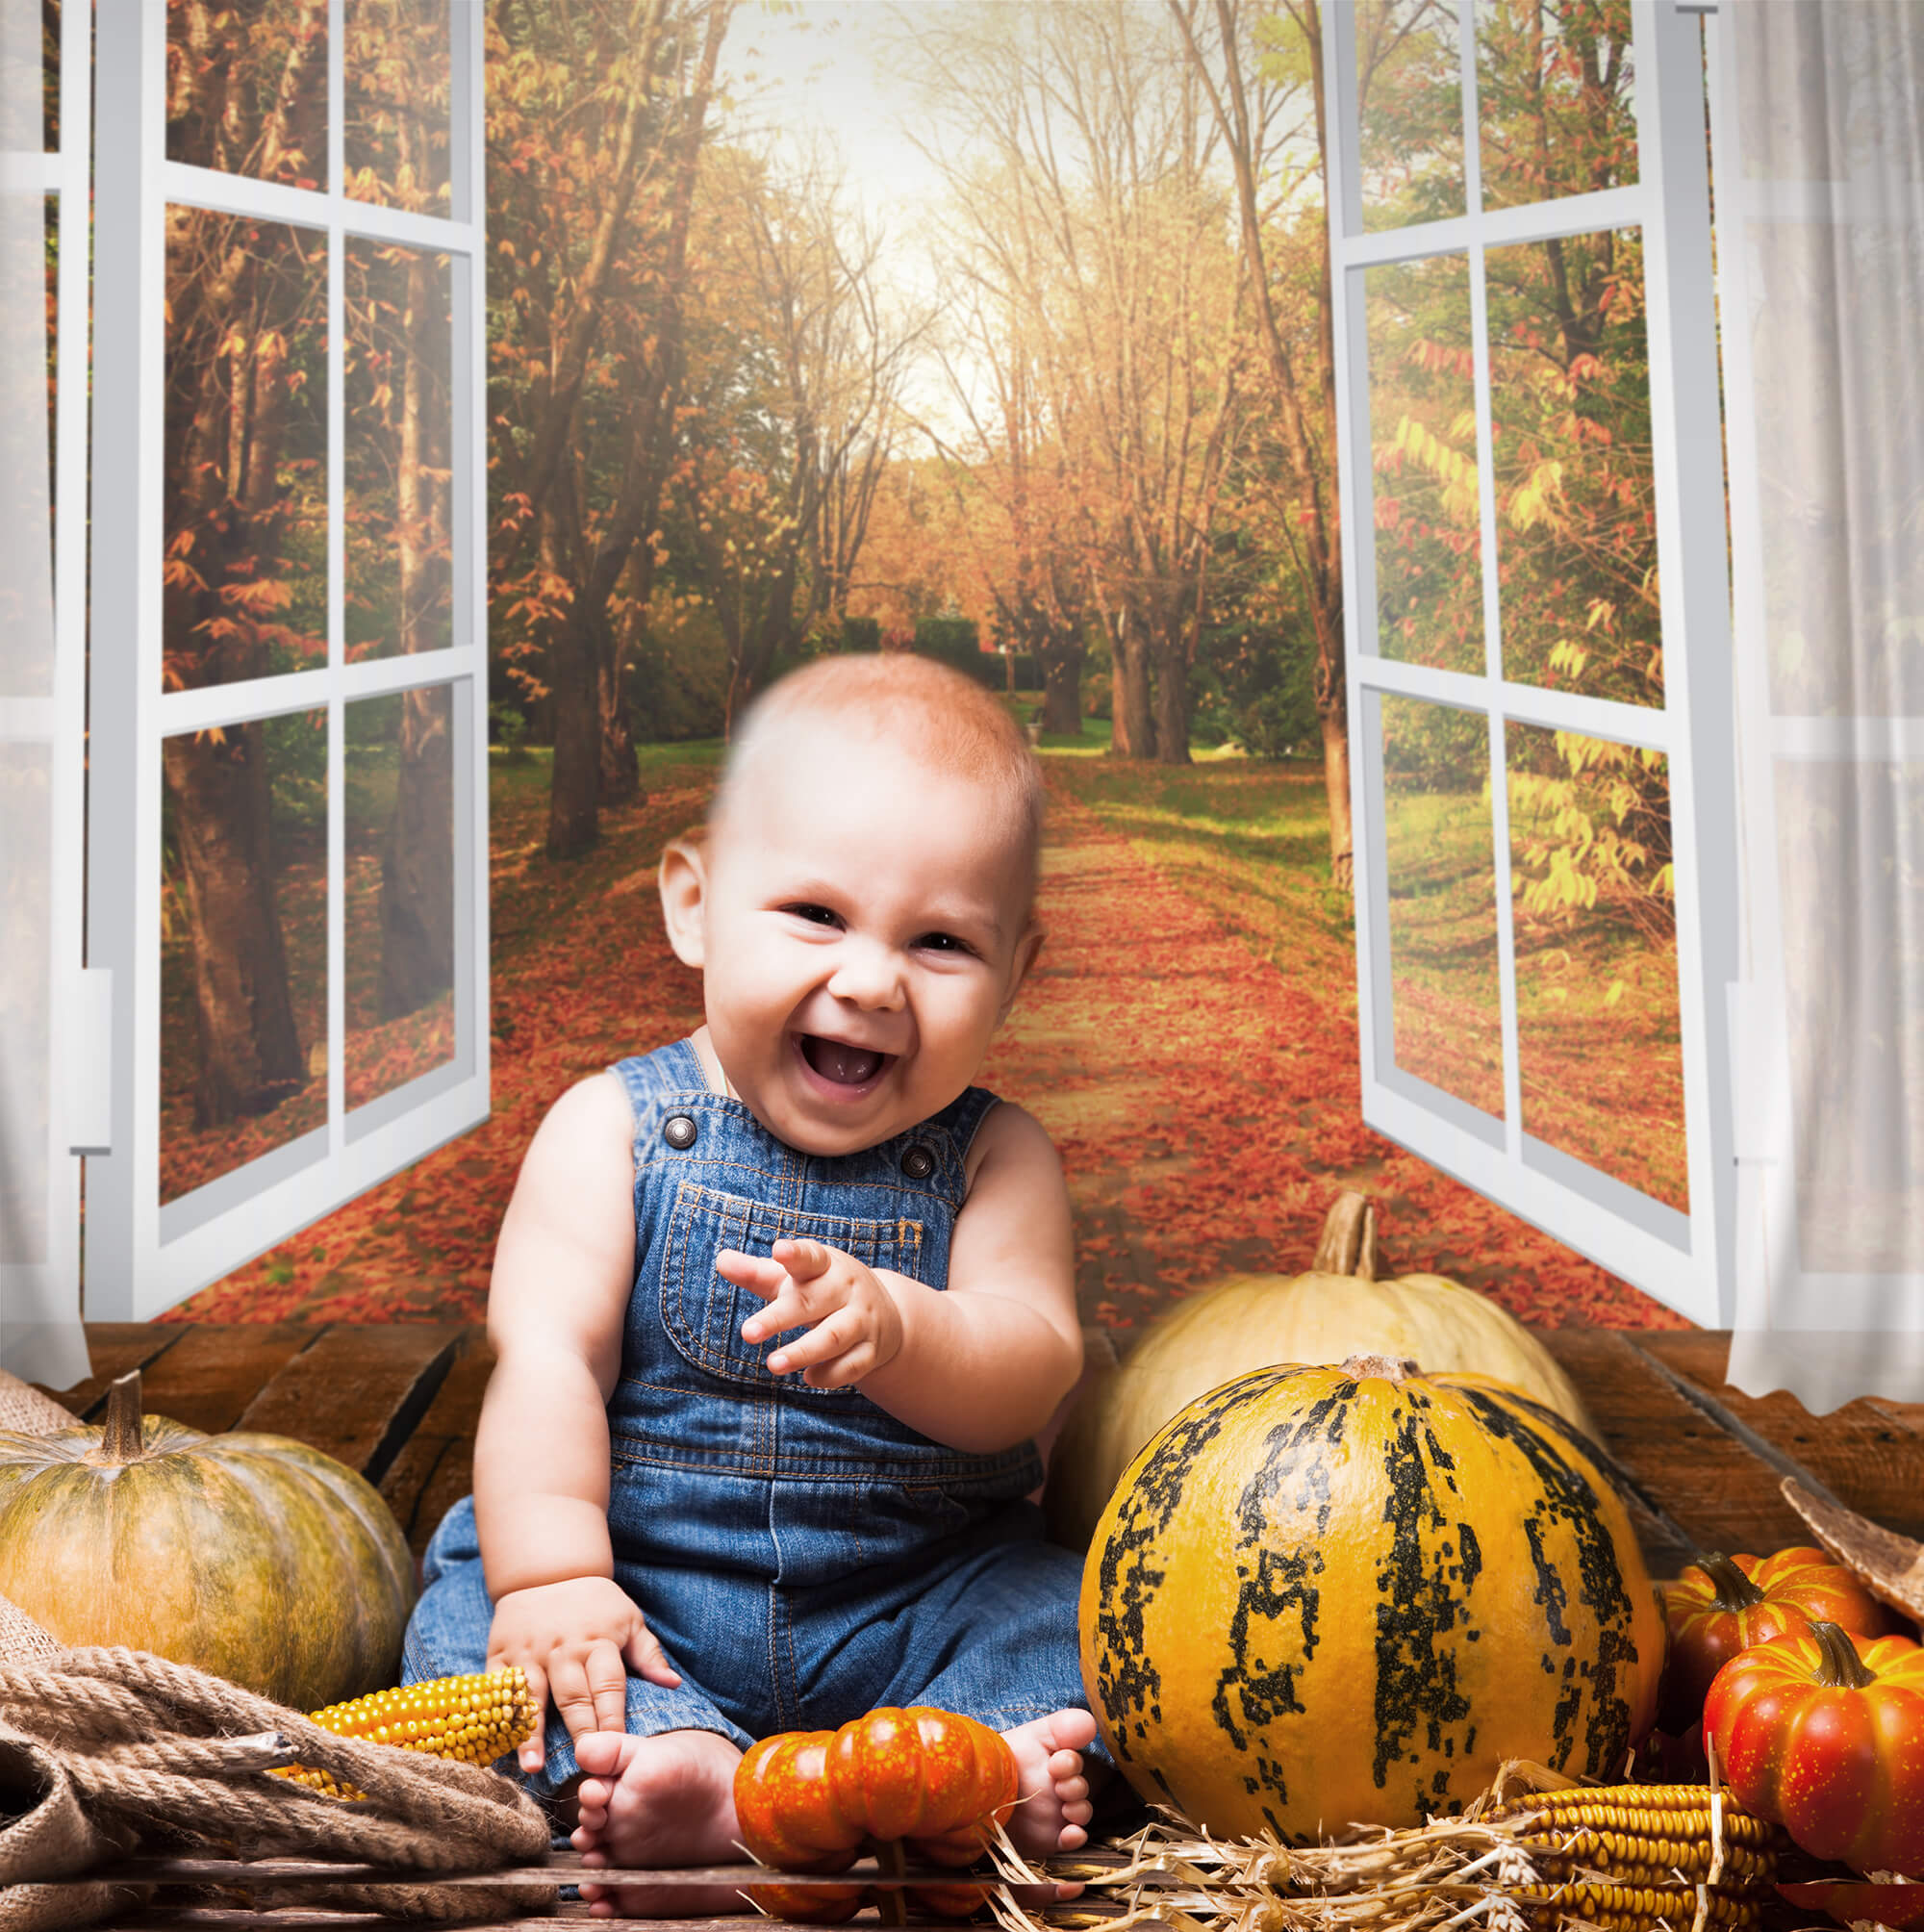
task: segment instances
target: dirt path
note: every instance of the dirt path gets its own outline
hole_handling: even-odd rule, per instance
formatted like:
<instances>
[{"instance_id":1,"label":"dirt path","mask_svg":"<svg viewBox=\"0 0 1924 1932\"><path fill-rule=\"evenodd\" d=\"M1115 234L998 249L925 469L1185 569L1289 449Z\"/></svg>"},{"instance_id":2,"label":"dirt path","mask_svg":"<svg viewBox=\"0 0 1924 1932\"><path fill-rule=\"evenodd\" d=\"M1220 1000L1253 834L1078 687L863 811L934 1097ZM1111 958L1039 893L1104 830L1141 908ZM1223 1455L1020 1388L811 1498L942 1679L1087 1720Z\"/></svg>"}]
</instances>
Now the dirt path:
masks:
<instances>
[{"instance_id":1,"label":"dirt path","mask_svg":"<svg viewBox=\"0 0 1924 1932\"><path fill-rule=\"evenodd\" d=\"M1085 1318L1129 1332L1186 1290L1233 1270L1295 1272L1306 1266L1329 1203L1344 1185L1360 1186L1377 1197L1386 1260L1399 1272L1435 1271L1479 1286L1524 1319L1553 1325L1683 1326L1668 1310L1365 1127L1360 1120L1353 955L1319 953L1329 976L1320 981L1271 965L1127 842L1056 789L1041 905L1050 935L1037 968L993 1054L984 1082L1030 1106L1062 1151L1077 1212L1079 1294Z\"/></svg>"},{"instance_id":2,"label":"dirt path","mask_svg":"<svg viewBox=\"0 0 1924 1932\"><path fill-rule=\"evenodd\" d=\"M1399 1271L1432 1270L1473 1283L1532 1322L1679 1326L1666 1310L1363 1127L1358 1110L1354 976L1347 953L1322 946L1323 981L1272 965L1090 810L1056 788L1040 905L1050 939L982 1080L1035 1111L1061 1148L1076 1209L1078 1289L1085 1317L1130 1333L1173 1298L1227 1270L1306 1267L1323 1216L1340 1185L1362 1185L1379 1197L1384 1252ZM565 870L538 858L539 823L524 811L495 814L494 1111L487 1123L180 1307L173 1318L208 1321L361 1321L480 1319L494 1237L521 1155L544 1110L572 1080L685 1032L698 1018L698 984L667 952L651 875L662 842L699 815L707 775L696 772L636 809L609 816L596 852Z\"/></svg>"}]
</instances>

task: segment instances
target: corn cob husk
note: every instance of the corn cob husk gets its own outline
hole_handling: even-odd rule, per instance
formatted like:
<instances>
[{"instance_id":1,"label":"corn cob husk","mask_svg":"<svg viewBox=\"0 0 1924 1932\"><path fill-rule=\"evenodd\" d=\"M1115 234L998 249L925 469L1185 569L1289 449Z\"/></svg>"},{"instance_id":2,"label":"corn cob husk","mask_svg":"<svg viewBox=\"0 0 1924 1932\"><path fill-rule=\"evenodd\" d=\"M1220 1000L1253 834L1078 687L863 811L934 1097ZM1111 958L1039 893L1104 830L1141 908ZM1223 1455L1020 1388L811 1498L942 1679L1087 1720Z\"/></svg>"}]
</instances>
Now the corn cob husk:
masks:
<instances>
[{"instance_id":1,"label":"corn cob husk","mask_svg":"<svg viewBox=\"0 0 1924 1932\"><path fill-rule=\"evenodd\" d=\"M1453 1928L1487 1928L1487 1932L1563 1932L1563 1927L1601 1926L1608 1932L1743 1932L1761 1924L1784 1839L1779 1829L1705 1786L1566 1788L1536 1767L1509 1766L1469 1814L1401 1831L1362 1830L1344 1843L1298 1847L1268 1839L1225 1842L1198 1836L1177 1822L1153 1826L1127 1843L1127 1867L1077 1870L1073 1857L1051 1860L1051 1877L1085 1876L1127 1915L1102 1920L1105 1932L1156 1919L1181 1932L1453 1932ZM1032 1932L1033 1921L1015 1907L996 1911L1007 1932ZM1051 1924L1073 1923L1074 1906L1051 1912Z\"/></svg>"},{"instance_id":2,"label":"corn cob husk","mask_svg":"<svg viewBox=\"0 0 1924 1932\"><path fill-rule=\"evenodd\" d=\"M373 1693L311 1714L313 1722L338 1735L485 1767L515 1747L534 1728L536 1714L527 1680L519 1665L488 1673L446 1677ZM331 1796L351 1800L363 1794L324 1769L296 1766L276 1773Z\"/></svg>"}]
</instances>

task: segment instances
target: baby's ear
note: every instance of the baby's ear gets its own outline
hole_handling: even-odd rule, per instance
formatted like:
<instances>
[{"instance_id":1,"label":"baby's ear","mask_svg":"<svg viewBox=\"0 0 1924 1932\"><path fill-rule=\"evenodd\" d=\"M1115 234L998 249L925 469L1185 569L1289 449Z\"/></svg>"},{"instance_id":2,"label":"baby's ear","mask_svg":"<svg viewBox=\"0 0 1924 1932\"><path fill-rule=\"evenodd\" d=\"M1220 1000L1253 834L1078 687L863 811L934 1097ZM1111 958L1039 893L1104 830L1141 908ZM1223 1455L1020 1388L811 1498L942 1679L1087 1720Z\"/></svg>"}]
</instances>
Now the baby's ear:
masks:
<instances>
[{"instance_id":1,"label":"baby's ear","mask_svg":"<svg viewBox=\"0 0 1924 1932\"><path fill-rule=\"evenodd\" d=\"M1041 927L1031 924L1017 944L1005 993L997 1015L998 1027L1005 1020L1021 987L1032 968L1047 936Z\"/></svg>"},{"instance_id":2,"label":"baby's ear","mask_svg":"<svg viewBox=\"0 0 1924 1932\"><path fill-rule=\"evenodd\" d=\"M705 963L705 932L704 912L707 890L708 852L704 836L698 832L672 840L664 850L658 871L658 884L668 937L674 953L683 964L699 971Z\"/></svg>"}]
</instances>

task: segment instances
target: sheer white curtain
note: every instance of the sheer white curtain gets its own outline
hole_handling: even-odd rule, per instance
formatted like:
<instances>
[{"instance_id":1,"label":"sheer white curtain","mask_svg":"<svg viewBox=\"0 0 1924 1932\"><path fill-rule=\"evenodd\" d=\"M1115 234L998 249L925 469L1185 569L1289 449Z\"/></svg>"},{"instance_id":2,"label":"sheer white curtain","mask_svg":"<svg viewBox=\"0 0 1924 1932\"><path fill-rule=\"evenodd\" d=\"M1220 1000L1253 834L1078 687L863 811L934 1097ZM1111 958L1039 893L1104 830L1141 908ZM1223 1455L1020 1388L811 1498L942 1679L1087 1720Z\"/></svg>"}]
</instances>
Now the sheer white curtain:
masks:
<instances>
[{"instance_id":1,"label":"sheer white curtain","mask_svg":"<svg viewBox=\"0 0 1924 1932\"><path fill-rule=\"evenodd\" d=\"M1734 1009L1739 1146L1738 1284L1730 1380L1754 1394L1786 1387L1818 1411L1862 1394L1924 1401L1924 7L1915 0L1723 0L1713 23L1713 141L1729 439L1748 968Z\"/></svg>"},{"instance_id":2,"label":"sheer white curtain","mask_svg":"<svg viewBox=\"0 0 1924 1932\"><path fill-rule=\"evenodd\" d=\"M53 1022L65 968L56 912L78 887L55 877L58 854L78 854L77 837L62 839L54 803L65 789L56 761L78 755L78 744L65 744L60 721L51 557L46 305L48 164L42 151L41 13L37 0L0 0L0 1367L64 1387L89 1372L71 1265L75 1232L57 1216L73 1210L70 1155L60 1149Z\"/></svg>"}]
</instances>

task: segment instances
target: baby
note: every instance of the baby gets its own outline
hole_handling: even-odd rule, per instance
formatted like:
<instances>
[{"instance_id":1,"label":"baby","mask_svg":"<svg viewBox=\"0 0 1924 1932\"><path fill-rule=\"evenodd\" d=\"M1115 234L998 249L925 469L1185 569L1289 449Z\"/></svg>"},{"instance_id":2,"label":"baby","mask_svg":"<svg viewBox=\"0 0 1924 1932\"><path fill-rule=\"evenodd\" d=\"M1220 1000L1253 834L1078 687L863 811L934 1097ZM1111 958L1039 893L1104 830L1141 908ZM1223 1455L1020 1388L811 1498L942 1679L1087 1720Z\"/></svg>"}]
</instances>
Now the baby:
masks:
<instances>
[{"instance_id":1,"label":"baby","mask_svg":"<svg viewBox=\"0 0 1924 1932\"><path fill-rule=\"evenodd\" d=\"M634 1868L738 1860L731 1777L744 1746L774 1731L831 1728L876 1706L926 1703L974 1716L1006 1735L1020 1772L1011 1838L1032 1855L1078 1848L1091 1814L1083 1759L1097 1729L1081 1703L1076 1612L1080 1562L1042 1538L1034 1436L1076 1380L1081 1362L1067 1193L1054 1149L1032 1116L971 1083L1042 944L1032 914L1042 792L1036 764L1007 712L970 679L926 660L893 653L823 659L772 687L739 730L704 835L669 846L658 877L670 944L702 977L705 1023L692 1037L583 1080L557 1100L529 1146L498 1239L488 1318L496 1358L476 1436L473 1493L437 1530L406 1646L407 1680L519 1663L552 1716L519 1755L530 1790L556 1797L578 1778L576 1844L591 1865ZM646 1909L647 1894L589 1886L596 1913Z\"/></svg>"}]
</instances>

